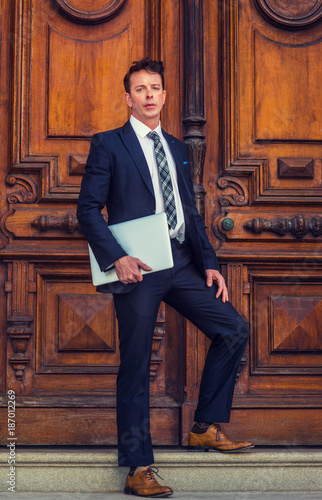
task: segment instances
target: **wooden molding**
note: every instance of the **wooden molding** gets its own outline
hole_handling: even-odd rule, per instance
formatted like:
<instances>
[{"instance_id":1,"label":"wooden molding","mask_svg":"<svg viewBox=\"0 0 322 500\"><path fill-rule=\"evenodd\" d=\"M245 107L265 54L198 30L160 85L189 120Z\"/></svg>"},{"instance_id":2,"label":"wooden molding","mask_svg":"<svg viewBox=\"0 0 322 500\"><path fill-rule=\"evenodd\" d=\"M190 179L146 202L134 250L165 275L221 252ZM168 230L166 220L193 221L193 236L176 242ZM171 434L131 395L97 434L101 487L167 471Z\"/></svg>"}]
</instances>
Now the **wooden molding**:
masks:
<instances>
[{"instance_id":1,"label":"wooden molding","mask_svg":"<svg viewBox=\"0 0 322 500\"><path fill-rule=\"evenodd\" d=\"M106 22L110 18L122 7L126 0L112 0L106 1L106 5L102 8L98 9L93 8L85 10L78 9L72 4L74 3L67 0L52 0L53 4L61 14L71 21L78 23L85 24L94 24Z\"/></svg>"},{"instance_id":2,"label":"wooden molding","mask_svg":"<svg viewBox=\"0 0 322 500\"><path fill-rule=\"evenodd\" d=\"M320 20L322 16L322 0L307 0L304 2L299 1L290 3L288 0L254 0L254 2L259 11L267 20L276 25L285 29L297 29L306 28L314 24Z\"/></svg>"}]
</instances>

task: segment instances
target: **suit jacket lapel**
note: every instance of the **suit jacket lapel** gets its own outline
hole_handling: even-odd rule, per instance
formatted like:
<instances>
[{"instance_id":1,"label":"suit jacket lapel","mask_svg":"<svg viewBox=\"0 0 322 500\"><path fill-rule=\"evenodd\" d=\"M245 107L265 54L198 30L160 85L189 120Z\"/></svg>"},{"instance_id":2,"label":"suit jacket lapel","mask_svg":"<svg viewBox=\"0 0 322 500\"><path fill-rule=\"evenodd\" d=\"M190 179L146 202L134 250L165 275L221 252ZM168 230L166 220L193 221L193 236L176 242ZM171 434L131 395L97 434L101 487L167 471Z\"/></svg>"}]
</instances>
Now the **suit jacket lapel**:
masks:
<instances>
[{"instance_id":1,"label":"suit jacket lapel","mask_svg":"<svg viewBox=\"0 0 322 500\"><path fill-rule=\"evenodd\" d=\"M129 121L124 124L121 136L125 146L128 150L145 183L153 196L154 198L154 192L150 172L142 149L134 131Z\"/></svg>"},{"instance_id":2,"label":"suit jacket lapel","mask_svg":"<svg viewBox=\"0 0 322 500\"><path fill-rule=\"evenodd\" d=\"M181 198L183 205L186 198L188 194L189 197L189 190L185 180L184 175L182 169L183 168L182 159L176 147L175 148L175 143L172 136L167 133L163 130L162 131L168 143L175 161L177 170L177 180Z\"/></svg>"}]
</instances>

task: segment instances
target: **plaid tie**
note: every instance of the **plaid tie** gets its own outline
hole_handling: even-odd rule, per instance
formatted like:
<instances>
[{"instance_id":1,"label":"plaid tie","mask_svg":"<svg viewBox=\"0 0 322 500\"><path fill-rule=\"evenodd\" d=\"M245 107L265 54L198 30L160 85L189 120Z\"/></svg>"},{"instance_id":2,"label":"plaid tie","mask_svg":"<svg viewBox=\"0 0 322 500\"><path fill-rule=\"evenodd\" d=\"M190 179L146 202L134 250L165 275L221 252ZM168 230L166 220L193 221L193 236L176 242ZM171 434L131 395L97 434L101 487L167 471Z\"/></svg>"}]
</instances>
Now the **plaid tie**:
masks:
<instances>
[{"instance_id":1,"label":"plaid tie","mask_svg":"<svg viewBox=\"0 0 322 500\"><path fill-rule=\"evenodd\" d=\"M165 211L167 218L168 224L173 230L176 226L177 222L177 217L172 182L168 164L165 153L159 135L155 132L149 132L148 137L154 141L154 149L160 177L165 209Z\"/></svg>"}]
</instances>

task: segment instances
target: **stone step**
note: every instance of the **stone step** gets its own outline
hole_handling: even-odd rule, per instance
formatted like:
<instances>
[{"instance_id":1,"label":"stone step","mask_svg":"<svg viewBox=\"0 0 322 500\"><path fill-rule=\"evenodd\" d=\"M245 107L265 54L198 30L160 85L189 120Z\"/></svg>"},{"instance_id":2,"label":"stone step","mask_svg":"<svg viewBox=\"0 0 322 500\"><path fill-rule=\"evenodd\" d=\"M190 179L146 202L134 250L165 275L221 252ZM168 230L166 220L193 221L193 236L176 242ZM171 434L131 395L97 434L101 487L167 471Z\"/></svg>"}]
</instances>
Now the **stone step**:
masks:
<instances>
[{"instance_id":1,"label":"stone step","mask_svg":"<svg viewBox=\"0 0 322 500\"><path fill-rule=\"evenodd\" d=\"M282 492L295 491L322 492L322 448L302 447L282 447L278 448L260 447L248 451L230 454L223 454L216 452L191 452L182 449L159 448L155 447L155 462L164 481L159 481L163 484L168 484L178 492L257 492ZM16 491L38 492L122 492L128 468L117 466L117 453L115 448L105 447L17 447L15 451L16 469ZM3 448L0 452L0 491L7 491L9 449Z\"/></svg>"}]
</instances>

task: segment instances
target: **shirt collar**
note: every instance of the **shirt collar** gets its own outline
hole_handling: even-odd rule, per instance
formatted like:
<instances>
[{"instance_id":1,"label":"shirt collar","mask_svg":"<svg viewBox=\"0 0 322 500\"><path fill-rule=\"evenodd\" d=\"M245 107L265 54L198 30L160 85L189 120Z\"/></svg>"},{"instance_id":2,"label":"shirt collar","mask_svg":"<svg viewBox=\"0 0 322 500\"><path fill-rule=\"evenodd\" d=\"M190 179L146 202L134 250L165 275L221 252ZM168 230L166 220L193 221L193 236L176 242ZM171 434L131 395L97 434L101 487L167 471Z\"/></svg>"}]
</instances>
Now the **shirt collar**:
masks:
<instances>
[{"instance_id":1,"label":"shirt collar","mask_svg":"<svg viewBox=\"0 0 322 500\"><path fill-rule=\"evenodd\" d=\"M130 122L136 134L143 138L150 132L151 132L151 129L146 125L131 115L130 120ZM161 122L159 120L159 123L157 127L152 131L155 131L161 138L162 136Z\"/></svg>"}]
</instances>

